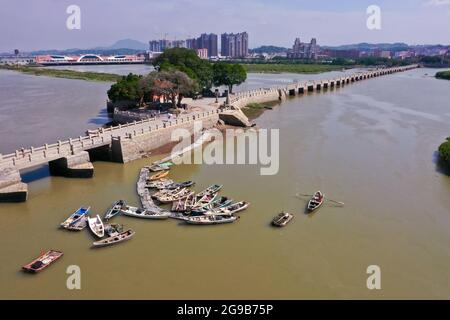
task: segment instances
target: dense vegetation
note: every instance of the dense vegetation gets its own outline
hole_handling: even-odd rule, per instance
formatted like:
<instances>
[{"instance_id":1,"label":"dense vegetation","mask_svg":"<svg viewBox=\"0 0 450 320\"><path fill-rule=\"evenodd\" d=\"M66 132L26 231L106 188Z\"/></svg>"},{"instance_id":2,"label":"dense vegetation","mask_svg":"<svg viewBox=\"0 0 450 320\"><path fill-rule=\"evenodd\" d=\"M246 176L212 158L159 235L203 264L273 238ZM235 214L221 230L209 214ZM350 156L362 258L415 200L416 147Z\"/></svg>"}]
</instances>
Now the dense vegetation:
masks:
<instances>
[{"instance_id":1,"label":"dense vegetation","mask_svg":"<svg viewBox=\"0 0 450 320\"><path fill-rule=\"evenodd\" d=\"M198 86L197 82L181 71L175 70L152 72L145 76L135 75L130 73L128 76L124 76L114 84L110 88L107 93L109 98L112 102L122 102L120 101L135 102L140 108L146 103L152 103L155 96L164 97L165 102L171 101L172 107L180 106L183 97L187 95L191 95L198 90Z\"/></svg>"},{"instance_id":2,"label":"dense vegetation","mask_svg":"<svg viewBox=\"0 0 450 320\"><path fill-rule=\"evenodd\" d=\"M450 80L450 70L446 71L444 71L438 72L436 73L435 77L439 79L443 79Z\"/></svg>"},{"instance_id":3,"label":"dense vegetation","mask_svg":"<svg viewBox=\"0 0 450 320\"><path fill-rule=\"evenodd\" d=\"M199 58L194 50L183 48L172 48L164 51L164 53L157 57L153 63L154 66L160 71L178 70L184 72L191 78L197 81L201 88L206 89L210 89L213 85L218 86L228 86L231 92L233 85L238 85L246 80L246 73L244 68L237 64L221 63L219 62L214 64L206 60Z\"/></svg>"},{"instance_id":4,"label":"dense vegetation","mask_svg":"<svg viewBox=\"0 0 450 320\"><path fill-rule=\"evenodd\" d=\"M102 81L113 82L118 80L122 76L115 74L104 73L96 72L83 72L71 70L66 70L46 68L37 67L29 66L11 66L1 65L0 68L3 69L13 70L21 72L38 76L46 76L64 78L85 80L96 81Z\"/></svg>"},{"instance_id":5,"label":"dense vegetation","mask_svg":"<svg viewBox=\"0 0 450 320\"><path fill-rule=\"evenodd\" d=\"M446 163L446 164L450 165L450 137L448 137L446 142L442 143L438 148L439 154L440 159Z\"/></svg>"}]
</instances>

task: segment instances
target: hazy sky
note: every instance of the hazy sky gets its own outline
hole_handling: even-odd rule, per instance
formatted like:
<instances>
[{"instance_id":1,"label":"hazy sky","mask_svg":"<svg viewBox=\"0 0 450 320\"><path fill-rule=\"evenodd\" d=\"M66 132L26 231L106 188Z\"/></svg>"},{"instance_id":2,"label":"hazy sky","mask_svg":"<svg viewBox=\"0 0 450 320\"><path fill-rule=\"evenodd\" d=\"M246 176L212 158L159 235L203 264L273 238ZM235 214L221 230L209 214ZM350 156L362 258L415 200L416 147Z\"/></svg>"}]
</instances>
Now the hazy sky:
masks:
<instances>
[{"instance_id":1,"label":"hazy sky","mask_svg":"<svg viewBox=\"0 0 450 320\"><path fill-rule=\"evenodd\" d=\"M183 39L190 36L196 36L203 32L211 32L215 33L249 31L250 48L265 44L291 46L295 37L305 40L316 37L320 45L334 45L361 42L405 42L411 44L450 44L450 0L339 0L225 0L221 1L209 0L14 0L1 0L0 17L0 51L44 49L87 48L98 46L108 46L120 39L131 38L145 42L154 38ZM366 10L371 3L381 7L381 30L369 30L366 26L367 15ZM67 7L74 4L81 8L81 30L70 30L66 28Z\"/></svg>"}]
</instances>

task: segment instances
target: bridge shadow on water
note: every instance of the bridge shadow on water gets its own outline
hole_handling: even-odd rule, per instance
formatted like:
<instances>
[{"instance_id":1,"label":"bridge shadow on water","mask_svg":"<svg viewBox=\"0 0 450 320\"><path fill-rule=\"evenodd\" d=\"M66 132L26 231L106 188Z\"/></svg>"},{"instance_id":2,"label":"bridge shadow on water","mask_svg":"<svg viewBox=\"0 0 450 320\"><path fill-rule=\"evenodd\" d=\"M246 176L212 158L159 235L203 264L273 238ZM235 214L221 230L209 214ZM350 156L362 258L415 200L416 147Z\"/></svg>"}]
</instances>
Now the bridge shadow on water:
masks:
<instances>
[{"instance_id":1,"label":"bridge shadow on water","mask_svg":"<svg viewBox=\"0 0 450 320\"><path fill-rule=\"evenodd\" d=\"M49 165L44 165L40 166L28 169L21 172L22 181L25 183L28 183L42 179L50 176Z\"/></svg>"},{"instance_id":2,"label":"bridge shadow on water","mask_svg":"<svg viewBox=\"0 0 450 320\"><path fill-rule=\"evenodd\" d=\"M107 108L102 108L96 117L89 119L88 124L102 125L107 123L111 121L112 120L109 116L107 110Z\"/></svg>"},{"instance_id":3,"label":"bridge shadow on water","mask_svg":"<svg viewBox=\"0 0 450 320\"><path fill-rule=\"evenodd\" d=\"M440 152L436 151L433 153L432 160L434 164L435 162L436 168L436 172L449 176L450 176L450 165L446 163L439 158L439 153Z\"/></svg>"}]
</instances>

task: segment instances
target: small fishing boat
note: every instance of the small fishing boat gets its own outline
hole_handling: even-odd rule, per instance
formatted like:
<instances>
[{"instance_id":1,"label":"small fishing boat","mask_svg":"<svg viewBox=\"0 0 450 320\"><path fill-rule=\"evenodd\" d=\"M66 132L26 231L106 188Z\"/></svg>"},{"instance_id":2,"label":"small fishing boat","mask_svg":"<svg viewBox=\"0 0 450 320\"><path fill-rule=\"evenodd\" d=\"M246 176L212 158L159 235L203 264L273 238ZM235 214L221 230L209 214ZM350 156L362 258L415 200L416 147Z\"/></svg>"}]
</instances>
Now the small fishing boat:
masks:
<instances>
[{"instance_id":1,"label":"small fishing boat","mask_svg":"<svg viewBox=\"0 0 450 320\"><path fill-rule=\"evenodd\" d=\"M214 184L214 185L209 186L209 187L197 194L197 198L202 198L203 196L217 193L223 186L223 185Z\"/></svg>"},{"instance_id":2,"label":"small fishing boat","mask_svg":"<svg viewBox=\"0 0 450 320\"><path fill-rule=\"evenodd\" d=\"M200 215L202 216L197 216L187 217L184 221L189 224L202 225L223 224L227 223L231 223L237 221L238 217L231 215Z\"/></svg>"},{"instance_id":3,"label":"small fishing boat","mask_svg":"<svg viewBox=\"0 0 450 320\"><path fill-rule=\"evenodd\" d=\"M119 224L106 224L105 227L105 234L109 237L115 236L123 231L123 225Z\"/></svg>"},{"instance_id":4,"label":"small fishing boat","mask_svg":"<svg viewBox=\"0 0 450 320\"><path fill-rule=\"evenodd\" d=\"M166 211L156 212L154 212L131 206L125 206L121 211L124 215L132 217L148 219L166 219L170 216L170 212Z\"/></svg>"},{"instance_id":5,"label":"small fishing boat","mask_svg":"<svg viewBox=\"0 0 450 320\"><path fill-rule=\"evenodd\" d=\"M148 180L153 181L158 180L165 177L169 174L169 172L167 169L166 171L162 171L158 173L151 175L148 179Z\"/></svg>"},{"instance_id":6,"label":"small fishing boat","mask_svg":"<svg viewBox=\"0 0 450 320\"><path fill-rule=\"evenodd\" d=\"M291 214L286 212L282 212L277 215L277 216L273 218L272 223L275 226L279 227L283 227L289 223L293 218L294 216Z\"/></svg>"},{"instance_id":7,"label":"small fishing boat","mask_svg":"<svg viewBox=\"0 0 450 320\"><path fill-rule=\"evenodd\" d=\"M94 242L93 245L95 247L102 247L116 244L130 239L135 233L133 230L129 229L127 230L119 233L110 237Z\"/></svg>"},{"instance_id":8,"label":"small fishing boat","mask_svg":"<svg viewBox=\"0 0 450 320\"><path fill-rule=\"evenodd\" d=\"M167 164L169 163L165 163L161 164L154 164L149 167L148 167L150 171L154 172L161 171L169 170L170 169L170 165Z\"/></svg>"},{"instance_id":9,"label":"small fishing boat","mask_svg":"<svg viewBox=\"0 0 450 320\"><path fill-rule=\"evenodd\" d=\"M233 200L228 198L229 197L222 196L220 197L219 197L214 200L208 205L206 207L193 209L190 214L204 214L209 211L225 207L229 205L233 202Z\"/></svg>"},{"instance_id":10,"label":"small fishing boat","mask_svg":"<svg viewBox=\"0 0 450 320\"><path fill-rule=\"evenodd\" d=\"M178 193L181 189L179 188L175 189L171 189L173 190L167 189L162 189L158 191L151 195L151 196L153 199L157 199L161 197L172 196Z\"/></svg>"},{"instance_id":11,"label":"small fishing boat","mask_svg":"<svg viewBox=\"0 0 450 320\"><path fill-rule=\"evenodd\" d=\"M170 179L162 178L162 179L154 181L148 182L146 185L147 188L154 188L161 189L165 189L169 186L175 183L174 182L174 181Z\"/></svg>"},{"instance_id":12,"label":"small fishing boat","mask_svg":"<svg viewBox=\"0 0 450 320\"><path fill-rule=\"evenodd\" d=\"M180 199L176 201L173 202L172 206L171 211L176 212L185 212L191 210L192 206L195 204L196 200L195 194L193 193L184 199Z\"/></svg>"},{"instance_id":13,"label":"small fishing boat","mask_svg":"<svg viewBox=\"0 0 450 320\"><path fill-rule=\"evenodd\" d=\"M195 210L201 209L208 206L209 205L214 201L217 196L217 193L211 193L213 194L206 193L208 194L205 194L200 198L199 199L197 194L197 200L192 208L193 212Z\"/></svg>"},{"instance_id":14,"label":"small fishing boat","mask_svg":"<svg viewBox=\"0 0 450 320\"><path fill-rule=\"evenodd\" d=\"M63 256L63 253L59 251L53 250L49 250L28 264L23 266L22 269L25 271L29 272L36 273L41 271L50 265L62 256Z\"/></svg>"},{"instance_id":15,"label":"small fishing boat","mask_svg":"<svg viewBox=\"0 0 450 320\"><path fill-rule=\"evenodd\" d=\"M171 203L178 200L187 198L189 196L194 194L194 191L190 190L186 188L182 188L184 189L180 189L179 192L178 192L174 194L163 195L163 196L157 198L158 201L162 203Z\"/></svg>"},{"instance_id":16,"label":"small fishing boat","mask_svg":"<svg viewBox=\"0 0 450 320\"><path fill-rule=\"evenodd\" d=\"M68 218L62 223L61 222L61 227L68 229L71 229L72 226L72 228L86 216L90 209L90 207L81 207L76 211ZM77 229L72 229L75 230L79 230Z\"/></svg>"},{"instance_id":17,"label":"small fishing boat","mask_svg":"<svg viewBox=\"0 0 450 320\"><path fill-rule=\"evenodd\" d=\"M224 214L231 215L238 212L246 209L250 204L250 203L245 201L241 201L236 203L235 203L213 210L216 214Z\"/></svg>"},{"instance_id":18,"label":"small fishing boat","mask_svg":"<svg viewBox=\"0 0 450 320\"><path fill-rule=\"evenodd\" d=\"M122 207L126 205L126 202L123 200L118 200L109 208L105 214L104 219L107 221L119 214L120 214Z\"/></svg>"},{"instance_id":19,"label":"small fishing boat","mask_svg":"<svg viewBox=\"0 0 450 320\"><path fill-rule=\"evenodd\" d=\"M324 200L325 200L324 195L321 191L317 191L308 202L307 207L308 212L312 212L316 210L323 204Z\"/></svg>"},{"instance_id":20,"label":"small fishing boat","mask_svg":"<svg viewBox=\"0 0 450 320\"><path fill-rule=\"evenodd\" d=\"M88 223L89 227L93 234L100 238L102 238L103 237L105 233L105 229L102 221L99 215L96 215L98 216L91 218L90 216L88 219Z\"/></svg>"},{"instance_id":21,"label":"small fishing boat","mask_svg":"<svg viewBox=\"0 0 450 320\"><path fill-rule=\"evenodd\" d=\"M196 183L192 181L184 181L186 182L174 183L170 184L165 187L168 189L184 188L192 186Z\"/></svg>"}]
</instances>

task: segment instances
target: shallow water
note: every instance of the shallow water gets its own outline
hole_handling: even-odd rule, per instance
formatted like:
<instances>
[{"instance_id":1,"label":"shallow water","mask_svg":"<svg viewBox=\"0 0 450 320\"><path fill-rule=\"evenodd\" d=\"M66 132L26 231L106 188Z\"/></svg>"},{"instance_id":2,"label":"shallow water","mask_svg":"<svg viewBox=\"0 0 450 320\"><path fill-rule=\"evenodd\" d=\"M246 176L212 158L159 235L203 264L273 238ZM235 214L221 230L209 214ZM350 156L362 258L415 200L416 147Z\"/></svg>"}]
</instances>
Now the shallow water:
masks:
<instances>
[{"instance_id":1,"label":"shallow water","mask_svg":"<svg viewBox=\"0 0 450 320\"><path fill-rule=\"evenodd\" d=\"M423 74L434 74L434 70L419 69L364 81L328 92L309 94L303 97L290 99L272 110L266 111L256 122L260 128L280 129L280 171L274 176L261 176L257 165L182 165L173 167L170 174L174 180L196 180L195 191L214 183L224 184L222 195L251 202L250 208L240 214L241 219L235 224L208 227L184 225L178 221L143 221L127 217L118 217L114 220L134 229L137 233L131 241L109 248L89 249L93 238L87 231L77 233L58 230L58 224L81 205L90 205L94 214L102 214L113 201L122 198L133 204L138 204L135 185L140 168L154 159L142 159L125 165L96 161L94 179L71 179L47 176L45 167L40 172L28 174L30 197L25 204L1 204L0 246L0 298L159 298L205 299L224 298L287 298L374 298L450 298L448 283L450 276L450 179L436 163L435 149L450 133L449 82L428 77ZM64 250L64 257L42 273L34 276L21 273L19 268L42 251L49 248ZM311 193L319 188L330 198L345 202L344 208L326 204L313 215L304 215L306 200L295 197L296 193ZM67 290L65 270L70 264L81 267L81 290ZM370 264L381 267L381 290L368 290L366 269ZM268 223L281 210L291 211L296 217L286 228L273 229Z\"/></svg>"}]
</instances>

